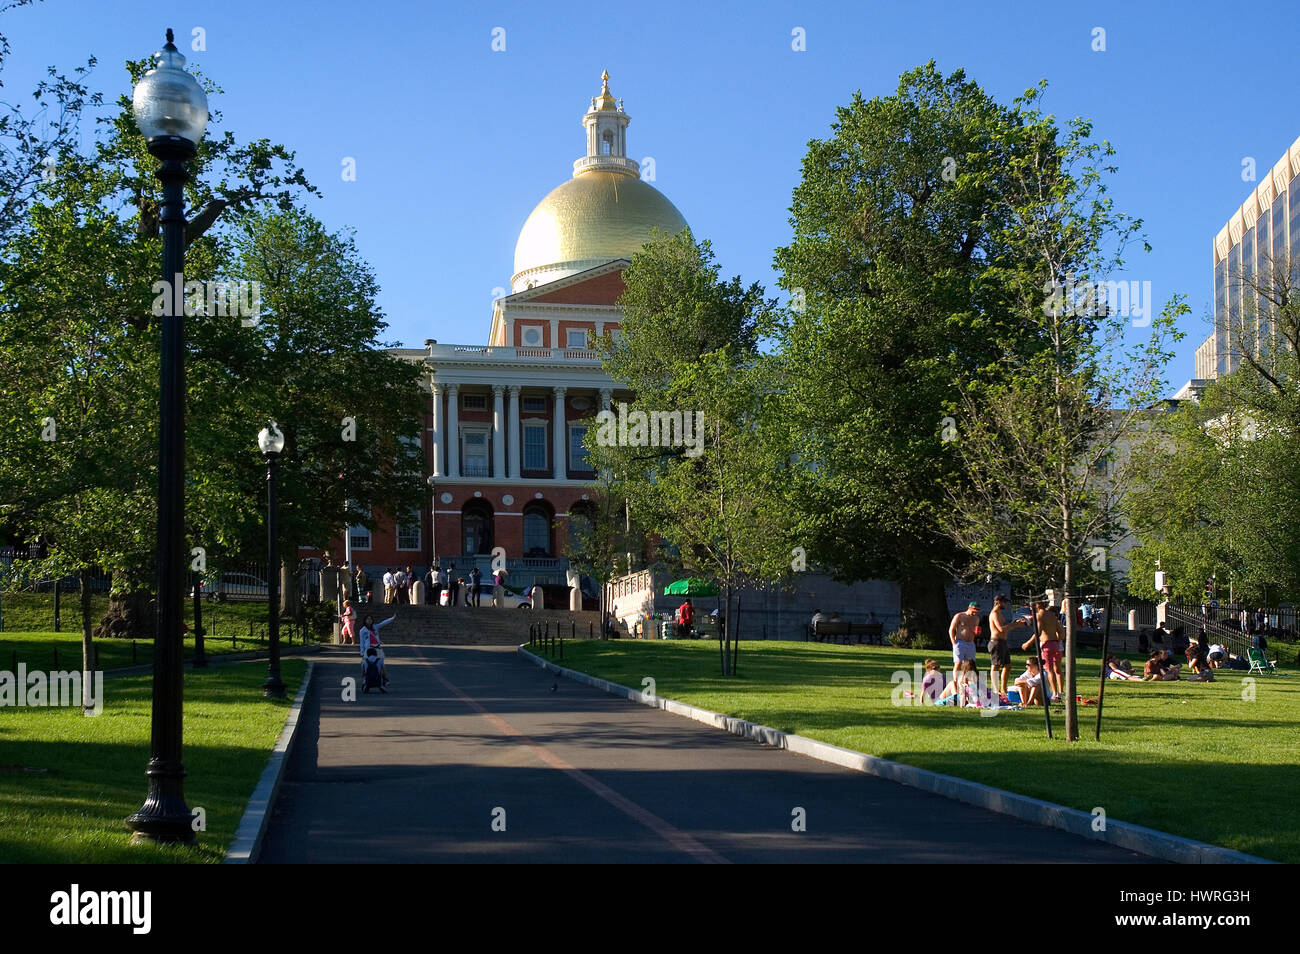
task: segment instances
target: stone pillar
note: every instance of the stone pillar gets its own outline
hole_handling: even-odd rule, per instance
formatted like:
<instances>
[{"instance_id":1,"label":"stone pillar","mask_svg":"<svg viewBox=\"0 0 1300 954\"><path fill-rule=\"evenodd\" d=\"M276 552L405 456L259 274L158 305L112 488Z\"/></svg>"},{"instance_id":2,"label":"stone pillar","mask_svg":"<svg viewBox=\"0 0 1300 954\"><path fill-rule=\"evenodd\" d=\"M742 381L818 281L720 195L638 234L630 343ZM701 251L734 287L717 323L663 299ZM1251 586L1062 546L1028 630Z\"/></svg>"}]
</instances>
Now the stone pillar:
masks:
<instances>
[{"instance_id":1,"label":"stone pillar","mask_svg":"<svg viewBox=\"0 0 1300 954\"><path fill-rule=\"evenodd\" d=\"M510 479L519 479L521 475L521 466L522 456L519 409L520 386L512 385L508 387L509 397L506 440L508 468L507 472Z\"/></svg>"},{"instance_id":2,"label":"stone pillar","mask_svg":"<svg viewBox=\"0 0 1300 954\"><path fill-rule=\"evenodd\" d=\"M550 319L550 339L552 348L559 348L564 347L559 340L559 323L558 319Z\"/></svg>"},{"instance_id":3,"label":"stone pillar","mask_svg":"<svg viewBox=\"0 0 1300 954\"><path fill-rule=\"evenodd\" d=\"M424 589L424 585L421 580L417 579L411 583L409 592L410 594L410 600L412 605L423 605Z\"/></svg>"},{"instance_id":4,"label":"stone pillar","mask_svg":"<svg viewBox=\"0 0 1300 954\"><path fill-rule=\"evenodd\" d=\"M568 583L570 594L570 610L576 612L582 610L582 595L580 585L580 577L578 572L571 569L566 571L566 582Z\"/></svg>"},{"instance_id":5,"label":"stone pillar","mask_svg":"<svg viewBox=\"0 0 1300 954\"><path fill-rule=\"evenodd\" d=\"M565 401L566 387L553 387L554 402L553 429L554 434L553 447L553 475L555 480L561 480L567 478L567 429L565 419Z\"/></svg>"},{"instance_id":6,"label":"stone pillar","mask_svg":"<svg viewBox=\"0 0 1300 954\"><path fill-rule=\"evenodd\" d=\"M444 475L442 460L444 428L442 402L442 393L444 389L435 383L431 385L433 408L432 461L432 475L436 478Z\"/></svg>"},{"instance_id":7,"label":"stone pillar","mask_svg":"<svg viewBox=\"0 0 1300 954\"><path fill-rule=\"evenodd\" d=\"M492 450L493 462L492 473L495 478L504 478L506 474L504 438L505 423L503 408L504 385L493 385L493 437Z\"/></svg>"},{"instance_id":8,"label":"stone pillar","mask_svg":"<svg viewBox=\"0 0 1300 954\"><path fill-rule=\"evenodd\" d=\"M447 453L446 477L453 478L459 477L458 397L458 385L453 383L445 386L447 397L446 431L445 438Z\"/></svg>"}]
</instances>

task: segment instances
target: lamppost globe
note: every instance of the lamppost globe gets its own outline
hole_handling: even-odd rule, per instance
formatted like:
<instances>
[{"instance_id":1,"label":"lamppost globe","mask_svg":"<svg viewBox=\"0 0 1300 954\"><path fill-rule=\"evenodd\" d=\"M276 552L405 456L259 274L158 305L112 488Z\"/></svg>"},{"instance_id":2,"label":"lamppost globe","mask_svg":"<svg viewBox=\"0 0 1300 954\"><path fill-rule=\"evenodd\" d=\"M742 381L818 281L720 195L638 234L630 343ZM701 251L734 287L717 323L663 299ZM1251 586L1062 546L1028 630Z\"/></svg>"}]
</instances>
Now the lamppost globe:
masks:
<instances>
[{"instance_id":1,"label":"lamppost globe","mask_svg":"<svg viewBox=\"0 0 1300 954\"><path fill-rule=\"evenodd\" d=\"M270 421L266 427L259 431L257 439L259 448L264 455L278 454L283 451L285 440L284 436L274 421Z\"/></svg>"},{"instance_id":2,"label":"lamppost globe","mask_svg":"<svg viewBox=\"0 0 1300 954\"><path fill-rule=\"evenodd\" d=\"M174 45L172 30L167 29L167 44L155 54L155 64L136 85L133 94L133 111L136 122L151 152L161 157L168 153L186 157L193 155L204 134L209 115L206 95L197 80L184 69L186 59Z\"/></svg>"}]
</instances>

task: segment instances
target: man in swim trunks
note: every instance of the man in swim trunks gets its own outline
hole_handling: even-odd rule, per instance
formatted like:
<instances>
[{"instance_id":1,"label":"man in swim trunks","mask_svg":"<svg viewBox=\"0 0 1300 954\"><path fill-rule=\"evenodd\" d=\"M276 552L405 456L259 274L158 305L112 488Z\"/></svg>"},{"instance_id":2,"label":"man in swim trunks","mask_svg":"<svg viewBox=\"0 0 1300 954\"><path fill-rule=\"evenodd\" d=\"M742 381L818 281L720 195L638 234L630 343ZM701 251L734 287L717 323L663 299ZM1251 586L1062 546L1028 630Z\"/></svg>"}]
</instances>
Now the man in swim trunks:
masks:
<instances>
[{"instance_id":1,"label":"man in swim trunks","mask_svg":"<svg viewBox=\"0 0 1300 954\"><path fill-rule=\"evenodd\" d=\"M976 627L979 620L979 603L971 602L966 610L955 615L950 624L950 639L952 646L954 672L961 661L975 659L976 652L974 640Z\"/></svg>"},{"instance_id":2,"label":"man in swim trunks","mask_svg":"<svg viewBox=\"0 0 1300 954\"><path fill-rule=\"evenodd\" d=\"M1027 617L1010 622L1006 622L1008 598L1000 593L995 599L994 606L989 616L991 633L988 645L988 650L991 656L990 686L997 685L1000 695L1006 695L1008 674L1011 663L1011 655L1007 642L1007 635L1013 630L1025 627L1028 622Z\"/></svg>"},{"instance_id":3,"label":"man in swim trunks","mask_svg":"<svg viewBox=\"0 0 1300 954\"><path fill-rule=\"evenodd\" d=\"M1037 618L1043 665L1052 695L1051 701L1057 701L1062 690L1062 679L1059 664L1064 654L1064 645L1065 637L1060 618L1051 607L1041 601L1034 603L1034 610ZM1028 650L1034 641L1032 637L1022 645L1022 650Z\"/></svg>"}]
</instances>

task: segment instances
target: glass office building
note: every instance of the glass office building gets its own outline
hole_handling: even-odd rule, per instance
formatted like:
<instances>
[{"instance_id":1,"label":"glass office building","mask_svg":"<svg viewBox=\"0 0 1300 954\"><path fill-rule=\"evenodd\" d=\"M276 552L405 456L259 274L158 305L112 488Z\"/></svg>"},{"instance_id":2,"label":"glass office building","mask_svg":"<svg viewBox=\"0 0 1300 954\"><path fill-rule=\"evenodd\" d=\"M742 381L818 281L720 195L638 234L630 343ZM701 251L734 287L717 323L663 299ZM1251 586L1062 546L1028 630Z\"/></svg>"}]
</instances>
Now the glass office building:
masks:
<instances>
[{"instance_id":1,"label":"glass office building","mask_svg":"<svg viewBox=\"0 0 1300 954\"><path fill-rule=\"evenodd\" d=\"M1292 283L1300 281L1300 141L1296 140L1278 162L1260 178L1259 184L1213 239L1214 309L1214 332L1195 352L1195 378L1208 379L1231 373L1241 363L1243 350L1258 355L1268 352L1275 344L1268 290L1291 277Z\"/></svg>"}]
</instances>

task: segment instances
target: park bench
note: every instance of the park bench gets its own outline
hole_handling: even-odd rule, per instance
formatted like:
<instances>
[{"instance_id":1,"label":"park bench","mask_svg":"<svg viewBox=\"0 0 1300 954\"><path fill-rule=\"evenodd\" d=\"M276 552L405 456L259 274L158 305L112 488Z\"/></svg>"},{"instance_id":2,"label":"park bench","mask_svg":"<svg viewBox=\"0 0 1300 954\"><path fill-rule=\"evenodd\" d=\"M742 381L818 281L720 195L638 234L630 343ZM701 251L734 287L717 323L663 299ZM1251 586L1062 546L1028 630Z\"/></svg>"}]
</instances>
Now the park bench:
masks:
<instances>
[{"instance_id":1,"label":"park bench","mask_svg":"<svg viewBox=\"0 0 1300 954\"><path fill-rule=\"evenodd\" d=\"M812 628L813 638L818 641L838 641L839 637L844 637L846 642L850 632L850 623L843 621L820 620Z\"/></svg>"}]
</instances>

